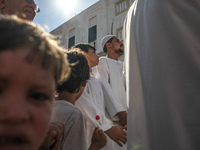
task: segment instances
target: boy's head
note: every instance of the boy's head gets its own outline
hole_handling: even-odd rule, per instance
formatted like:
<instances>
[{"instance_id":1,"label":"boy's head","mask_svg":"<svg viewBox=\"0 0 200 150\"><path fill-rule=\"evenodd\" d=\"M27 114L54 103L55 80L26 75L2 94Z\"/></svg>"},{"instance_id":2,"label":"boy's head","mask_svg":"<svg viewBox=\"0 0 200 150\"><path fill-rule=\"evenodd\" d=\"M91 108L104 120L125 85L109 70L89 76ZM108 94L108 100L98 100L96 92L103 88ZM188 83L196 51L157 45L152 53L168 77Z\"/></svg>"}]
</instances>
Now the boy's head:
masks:
<instances>
[{"instance_id":1,"label":"boy's head","mask_svg":"<svg viewBox=\"0 0 200 150\"><path fill-rule=\"evenodd\" d=\"M68 76L69 72L69 67L66 67L67 61L65 58L65 55L63 55L63 49L58 45L57 41L53 40L53 37L42 29L38 27L37 27L32 23L19 19L15 17L8 17L8 19L6 18L0 18L0 52L5 51L12 51L14 52L16 48L21 47L28 47L31 49L30 50L26 57L27 62L31 62L36 56L40 56L42 60L41 67L45 68L43 69L48 69L48 68L53 66L55 83Z\"/></svg>"},{"instance_id":2,"label":"boy's head","mask_svg":"<svg viewBox=\"0 0 200 150\"><path fill-rule=\"evenodd\" d=\"M86 83L86 82L89 78L90 77L89 68L88 62L85 56L85 54L78 49L75 49L75 48L67 52L67 57L70 64L71 70L71 72L69 78L61 84L60 83L57 87L57 91L58 93L65 92L74 93L78 93L81 87L85 87ZM82 92L81 93L82 95Z\"/></svg>"},{"instance_id":3,"label":"boy's head","mask_svg":"<svg viewBox=\"0 0 200 150\"><path fill-rule=\"evenodd\" d=\"M22 149L37 150L45 137L50 120L52 107L52 103L54 98L54 91L57 81L68 74L69 70L64 54L61 48L57 45L55 41L51 40L43 30L39 29L32 24L17 19L7 18L2 18L0 21L0 103L0 149Z\"/></svg>"},{"instance_id":4,"label":"boy's head","mask_svg":"<svg viewBox=\"0 0 200 150\"><path fill-rule=\"evenodd\" d=\"M85 52L87 58L89 62L90 68L94 67L94 66L98 65L99 61L99 57L96 53L96 49L92 46L88 44L84 43L78 43L80 44L76 44L74 47L74 48L78 48L84 52Z\"/></svg>"}]
</instances>

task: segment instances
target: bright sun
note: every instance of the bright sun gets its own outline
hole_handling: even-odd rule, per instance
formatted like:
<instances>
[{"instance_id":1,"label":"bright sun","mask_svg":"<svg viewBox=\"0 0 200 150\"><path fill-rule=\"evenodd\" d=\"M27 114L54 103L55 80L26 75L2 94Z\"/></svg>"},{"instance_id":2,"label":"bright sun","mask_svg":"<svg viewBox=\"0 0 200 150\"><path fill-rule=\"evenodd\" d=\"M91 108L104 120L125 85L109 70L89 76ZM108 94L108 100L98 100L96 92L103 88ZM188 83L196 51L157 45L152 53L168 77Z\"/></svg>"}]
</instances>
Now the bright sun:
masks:
<instances>
[{"instance_id":1,"label":"bright sun","mask_svg":"<svg viewBox=\"0 0 200 150\"><path fill-rule=\"evenodd\" d=\"M57 0L57 1L59 5L61 9L62 7L63 12L65 13L63 14L69 15L70 15L70 14L75 7L76 5L76 1L78 0Z\"/></svg>"}]
</instances>

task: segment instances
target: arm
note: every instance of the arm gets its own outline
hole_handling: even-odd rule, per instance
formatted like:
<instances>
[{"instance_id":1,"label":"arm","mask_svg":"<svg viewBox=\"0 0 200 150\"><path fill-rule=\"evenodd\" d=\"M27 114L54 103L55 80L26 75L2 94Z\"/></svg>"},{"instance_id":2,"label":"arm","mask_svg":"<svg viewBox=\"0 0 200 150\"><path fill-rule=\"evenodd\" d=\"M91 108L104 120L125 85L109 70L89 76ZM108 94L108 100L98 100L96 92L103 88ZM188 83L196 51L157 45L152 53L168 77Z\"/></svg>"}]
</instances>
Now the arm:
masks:
<instances>
[{"instance_id":1,"label":"arm","mask_svg":"<svg viewBox=\"0 0 200 150\"><path fill-rule=\"evenodd\" d=\"M98 127L104 131L110 128L111 128L111 126L109 122L108 122L106 117L104 113L105 112L103 112L95 105L91 99L91 96L85 91L84 91L79 99L76 101L75 106L78 107L87 119L87 124L89 124L89 126L94 127ZM99 116L100 116L99 120L96 119L97 114Z\"/></svg>"},{"instance_id":2,"label":"arm","mask_svg":"<svg viewBox=\"0 0 200 150\"><path fill-rule=\"evenodd\" d=\"M127 132L123 130L127 127L126 126L122 127L118 126L115 126L106 131L105 132L108 136L120 146L122 147L123 146L122 143L126 144L127 138Z\"/></svg>"},{"instance_id":3,"label":"arm","mask_svg":"<svg viewBox=\"0 0 200 150\"><path fill-rule=\"evenodd\" d=\"M59 149L61 143L63 132L64 134L65 129L65 125L63 123L59 122L51 122L49 126L49 129L45 139L42 144L40 148L40 150L55 150Z\"/></svg>"},{"instance_id":4,"label":"arm","mask_svg":"<svg viewBox=\"0 0 200 150\"><path fill-rule=\"evenodd\" d=\"M119 123L122 127L123 126L127 125L127 112L125 111L120 112L116 113L118 114L119 118L120 119L118 125Z\"/></svg>"},{"instance_id":5,"label":"arm","mask_svg":"<svg viewBox=\"0 0 200 150\"><path fill-rule=\"evenodd\" d=\"M90 146L89 150L98 150L104 147L105 145L106 147L107 142L107 138L103 131L101 129L100 131L98 127L96 128L95 129L93 133L92 140L92 142Z\"/></svg>"}]
</instances>

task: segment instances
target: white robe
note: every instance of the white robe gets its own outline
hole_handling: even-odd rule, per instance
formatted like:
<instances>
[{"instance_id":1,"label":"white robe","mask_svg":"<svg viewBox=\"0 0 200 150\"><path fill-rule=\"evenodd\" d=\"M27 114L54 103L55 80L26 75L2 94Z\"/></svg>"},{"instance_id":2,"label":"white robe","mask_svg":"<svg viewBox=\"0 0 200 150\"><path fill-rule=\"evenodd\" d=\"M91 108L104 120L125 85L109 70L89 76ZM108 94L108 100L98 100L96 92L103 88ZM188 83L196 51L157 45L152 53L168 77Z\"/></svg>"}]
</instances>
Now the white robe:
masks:
<instances>
[{"instance_id":1,"label":"white robe","mask_svg":"<svg viewBox=\"0 0 200 150\"><path fill-rule=\"evenodd\" d=\"M122 71L123 71L123 62L114 60L107 57L101 57L97 66L93 68L93 72L95 75L95 76L101 84L103 90L105 103L106 105L106 109L108 112L113 121L119 121L119 118L116 114L119 112L128 110L127 109L126 95L125 82L125 78Z\"/></svg>"},{"instance_id":2,"label":"white robe","mask_svg":"<svg viewBox=\"0 0 200 150\"><path fill-rule=\"evenodd\" d=\"M63 136L60 148L62 150L88 150L86 138L86 121L82 114L80 110L70 103L64 100L56 100L53 105L52 121L56 121L61 122L65 124L66 129Z\"/></svg>"},{"instance_id":3,"label":"white robe","mask_svg":"<svg viewBox=\"0 0 200 150\"><path fill-rule=\"evenodd\" d=\"M200 0L136 0L129 10L125 22L124 29L125 60L127 87L127 97L129 101L128 118L128 149L142 147L148 150L199 150L200 148L200 88Z\"/></svg>"},{"instance_id":4,"label":"white robe","mask_svg":"<svg viewBox=\"0 0 200 150\"><path fill-rule=\"evenodd\" d=\"M123 74L123 62L114 60L107 57L101 57L99 61L99 63L96 67L92 68L94 70L92 70L95 75L95 76L101 84L103 90L105 105L106 103L106 109L112 121L119 121L119 119L118 115L115 115L119 112L123 111L127 111L126 92L125 86L126 86L125 82L125 78ZM114 142L113 141L113 146L115 150L125 150L126 148L126 144L122 147L118 146L118 144ZM115 122L114 125L116 125Z\"/></svg>"},{"instance_id":5,"label":"white robe","mask_svg":"<svg viewBox=\"0 0 200 150\"><path fill-rule=\"evenodd\" d=\"M91 79L93 81L88 81L88 82L80 98L75 102L75 106L80 109L83 114L87 119L87 145L90 145L92 137L95 127L98 127L104 131L105 131L111 128L112 126L112 122L111 122L106 118L104 109L104 105L101 93L101 91L98 91L99 86L95 86L96 84L95 82L94 85L91 85L94 80L93 76ZM111 150L113 149L111 144L110 139L109 139L105 148L105 150ZM98 121L96 118L98 115L100 118ZM93 88L90 87L93 86ZM107 138L109 138L108 136Z\"/></svg>"},{"instance_id":6,"label":"white robe","mask_svg":"<svg viewBox=\"0 0 200 150\"><path fill-rule=\"evenodd\" d=\"M107 113L105 104L104 97L101 85L97 79L96 79L95 75L92 75L88 81L87 82L87 86L86 84L85 90L91 97L91 99L96 106L105 114L106 118L108 118L109 119L108 121L112 124L112 123L113 122L109 121L110 119L108 114Z\"/></svg>"},{"instance_id":7,"label":"white robe","mask_svg":"<svg viewBox=\"0 0 200 150\"><path fill-rule=\"evenodd\" d=\"M105 104L104 100L103 93L101 86L99 82L95 77L94 74L87 82L87 84L84 90L84 96L86 96L88 101L84 100L86 99L82 97L80 97L80 99L76 105L79 109L83 111L83 113L87 116L91 116L91 113L95 113L94 110L96 111L97 110L101 111L101 113L99 113L100 118L105 118L104 120L98 121L92 117L93 118L89 118L86 120L91 120L97 125L94 125L92 128L90 126L86 129L91 131L88 131L89 139L91 138L91 134L93 133L94 129L94 127L99 126L103 131L105 131L111 128L113 124L112 123L107 117L105 109ZM114 150L112 142L112 141L107 135L107 145L101 150ZM88 109L87 102L92 103L95 105L94 108L90 109ZM91 129L92 130L88 129L89 128L91 128ZM89 105L91 105L90 103ZM87 107L84 107L85 106Z\"/></svg>"}]
</instances>

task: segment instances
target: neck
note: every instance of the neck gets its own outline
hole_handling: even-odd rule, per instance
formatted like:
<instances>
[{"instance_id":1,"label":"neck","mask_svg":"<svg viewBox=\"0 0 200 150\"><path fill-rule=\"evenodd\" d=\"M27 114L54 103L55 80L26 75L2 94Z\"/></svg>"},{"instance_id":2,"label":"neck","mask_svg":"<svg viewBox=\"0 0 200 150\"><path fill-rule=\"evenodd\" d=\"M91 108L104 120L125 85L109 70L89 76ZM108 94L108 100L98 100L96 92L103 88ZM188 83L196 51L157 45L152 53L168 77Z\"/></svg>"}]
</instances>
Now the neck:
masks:
<instances>
[{"instance_id":1,"label":"neck","mask_svg":"<svg viewBox=\"0 0 200 150\"><path fill-rule=\"evenodd\" d=\"M118 60L119 54L113 53L109 53L108 52L107 57L111 59Z\"/></svg>"},{"instance_id":2,"label":"neck","mask_svg":"<svg viewBox=\"0 0 200 150\"><path fill-rule=\"evenodd\" d=\"M59 93L58 98L58 100L64 100L69 102L74 105L75 105L75 101L77 100L77 94L75 93L64 92L66 91Z\"/></svg>"}]
</instances>

